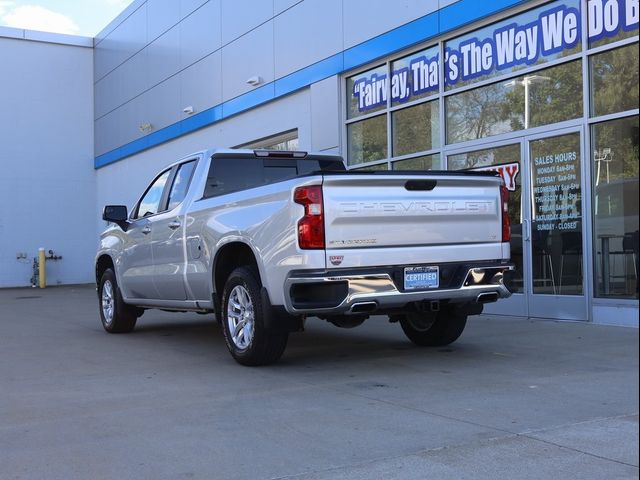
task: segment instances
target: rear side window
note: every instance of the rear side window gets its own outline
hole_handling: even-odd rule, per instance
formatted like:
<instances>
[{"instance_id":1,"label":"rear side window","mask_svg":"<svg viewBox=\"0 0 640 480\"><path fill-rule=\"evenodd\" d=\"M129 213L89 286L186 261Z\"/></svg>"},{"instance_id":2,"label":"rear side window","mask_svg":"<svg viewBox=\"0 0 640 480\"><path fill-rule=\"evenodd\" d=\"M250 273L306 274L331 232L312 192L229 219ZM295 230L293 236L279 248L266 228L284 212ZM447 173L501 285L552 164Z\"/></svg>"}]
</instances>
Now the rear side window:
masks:
<instances>
[{"instance_id":1,"label":"rear side window","mask_svg":"<svg viewBox=\"0 0 640 480\"><path fill-rule=\"evenodd\" d=\"M242 158L214 158L211 163L204 194L205 198L248 189L295 178L302 175L320 171L344 171L345 167L342 162L325 160Z\"/></svg>"},{"instance_id":2,"label":"rear side window","mask_svg":"<svg viewBox=\"0 0 640 480\"><path fill-rule=\"evenodd\" d=\"M258 159L241 159L212 159L211 166L208 175L204 194L205 198L255 187L263 184L262 175L262 160Z\"/></svg>"},{"instance_id":3,"label":"rear side window","mask_svg":"<svg viewBox=\"0 0 640 480\"><path fill-rule=\"evenodd\" d=\"M168 202L168 210L171 210L179 205L184 200L195 165L195 161L190 161L179 166L177 171L169 194Z\"/></svg>"}]
</instances>

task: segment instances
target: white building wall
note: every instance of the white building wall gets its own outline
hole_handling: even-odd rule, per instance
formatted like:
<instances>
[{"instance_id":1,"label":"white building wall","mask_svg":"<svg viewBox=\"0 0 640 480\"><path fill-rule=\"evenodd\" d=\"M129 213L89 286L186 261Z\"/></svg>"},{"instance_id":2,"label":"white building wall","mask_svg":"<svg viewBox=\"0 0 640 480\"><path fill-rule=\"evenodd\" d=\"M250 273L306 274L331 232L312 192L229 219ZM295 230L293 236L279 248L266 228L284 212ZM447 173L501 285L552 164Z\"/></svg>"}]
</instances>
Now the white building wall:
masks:
<instances>
[{"instance_id":1,"label":"white building wall","mask_svg":"<svg viewBox=\"0 0 640 480\"><path fill-rule=\"evenodd\" d=\"M47 263L47 280L50 285L89 282L93 280L93 258L96 246L95 229L95 171L93 167L93 55L91 39L39 33L35 35L22 30L3 28L0 34L0 287L29 286L32 273L32 260L40 247L53 250L63 260ZM26 253L27 259L16 259L17 252ZM42 41L24 40L31 37Z\"/></svg>"},{"instance_id":2,"label":"white building wall","mask_svg":"<svg viewBox=\"0 0 640 480\"><path fill-rule=\"evenodd\" d=\"M312 89L308 88L274 102L269 103L211 126L106 166L97 170L97 216L106 204L124 204L130 208L138 199L156 174L165 166L174 162L191 153L210 148L224 148L231 147L289 130L298 129L298 133L300 149L312 149L314 134L312 130L312 123L334 126L337 134L338 118L324 118L325 111L318 107L317 114L323 118L314 117L312 110ZM336 136L332 141L325 128L319 135L321 143L314 149L319 150L324 146L331 148L338 145ZM333 77L333 90L337 93L337 77ZM100 222L99 231L106 226L105 222Z\"/></svg>"},{"instance_id":3,"label":"white building wall","mask_svg":"<svg viewBox=\"0 0 640 480\"><path fill-rule=\"evenodd\" d=\"M390 10L390 2L381 0L134 0L121 15L108 25L95 39L95 155L102 155L146 135L138 126L149 123L155 132L186 118L182 108L189 106L200 112L254 90L245 80L258 75L265 85L450 4L454 0L398 0Z\"/></svg>"}]
</instances>

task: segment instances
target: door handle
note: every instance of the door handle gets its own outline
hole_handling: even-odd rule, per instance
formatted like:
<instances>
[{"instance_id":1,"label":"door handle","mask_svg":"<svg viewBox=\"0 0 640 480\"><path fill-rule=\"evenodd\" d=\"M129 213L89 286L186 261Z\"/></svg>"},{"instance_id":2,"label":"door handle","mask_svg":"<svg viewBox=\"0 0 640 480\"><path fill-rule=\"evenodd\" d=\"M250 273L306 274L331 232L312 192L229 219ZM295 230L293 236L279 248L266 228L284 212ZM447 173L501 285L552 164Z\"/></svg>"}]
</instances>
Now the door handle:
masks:
<instances>
[{"instance_id":1,"label":"door handle","mask_svg":"<svg viewBox=\"0 0 640 480\"><path fill-rule=\"evenodd\" d=\"M179 221L174 221L170 223L169 222L168 227L173 230L174 230L180 227L180 225L181 225Z\"/></svg>"},{"instance_id":2,"label":"door handle","mask_svg":"<svg viewBox=\"0 0 640 480\"><path fill-rule=\"evenodd\" d=\"M151 228L149 226L145 226L141 231L142 233L146 235L150 233L151 232Z\"/></svg>"},{"instance_id":3,"label":"door handle","mask_svg":"<svg viewBox=\"0 0 640 480\"><path fill-rule=\"evenodd\" d=\"M528 219L524 219L523 222L524 237L524 241L529 241L531 232L530 231L530 222Z\"/></svg>"}]
</instances>

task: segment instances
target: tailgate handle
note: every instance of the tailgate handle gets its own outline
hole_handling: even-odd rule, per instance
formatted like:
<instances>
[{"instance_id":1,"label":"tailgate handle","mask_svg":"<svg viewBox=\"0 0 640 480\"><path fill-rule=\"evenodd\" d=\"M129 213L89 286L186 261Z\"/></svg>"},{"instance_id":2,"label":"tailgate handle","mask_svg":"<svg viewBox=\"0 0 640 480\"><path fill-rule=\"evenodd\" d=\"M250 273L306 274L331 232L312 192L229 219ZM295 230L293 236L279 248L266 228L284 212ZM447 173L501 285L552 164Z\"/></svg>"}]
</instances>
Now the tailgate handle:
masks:
<instances>
[{"instance_id":1,"label":"tailgate handle","mask_svg":"<svg viewBox=\"0 0 640 480\"><path fill-rule=\"evenodd\" d=\"M408 180L405 184L406 190L413 191L429 191L434 189L437 184L437 180Z\"/></svg>"}]
</instances>

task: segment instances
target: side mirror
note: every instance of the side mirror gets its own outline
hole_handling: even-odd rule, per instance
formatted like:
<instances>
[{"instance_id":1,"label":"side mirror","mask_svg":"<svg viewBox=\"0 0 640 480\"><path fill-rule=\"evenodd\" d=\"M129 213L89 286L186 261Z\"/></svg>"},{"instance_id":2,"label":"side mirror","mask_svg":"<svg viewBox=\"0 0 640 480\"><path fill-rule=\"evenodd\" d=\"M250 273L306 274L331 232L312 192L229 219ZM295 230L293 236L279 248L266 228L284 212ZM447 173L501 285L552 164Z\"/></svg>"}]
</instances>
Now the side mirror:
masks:
<instances>
[{"instance_id":1,"label":"side mirror","mask_svg":"<svg viewBox=\"0 0 640 480\"><path fill-rule=\"evenodd\" d=\"M102 218L103 220L114 223L118 225L125 231L127 230L128 222L128 216L127 207L122 205L108 205L104 207Z\"/></svg>"}]
</instances>

